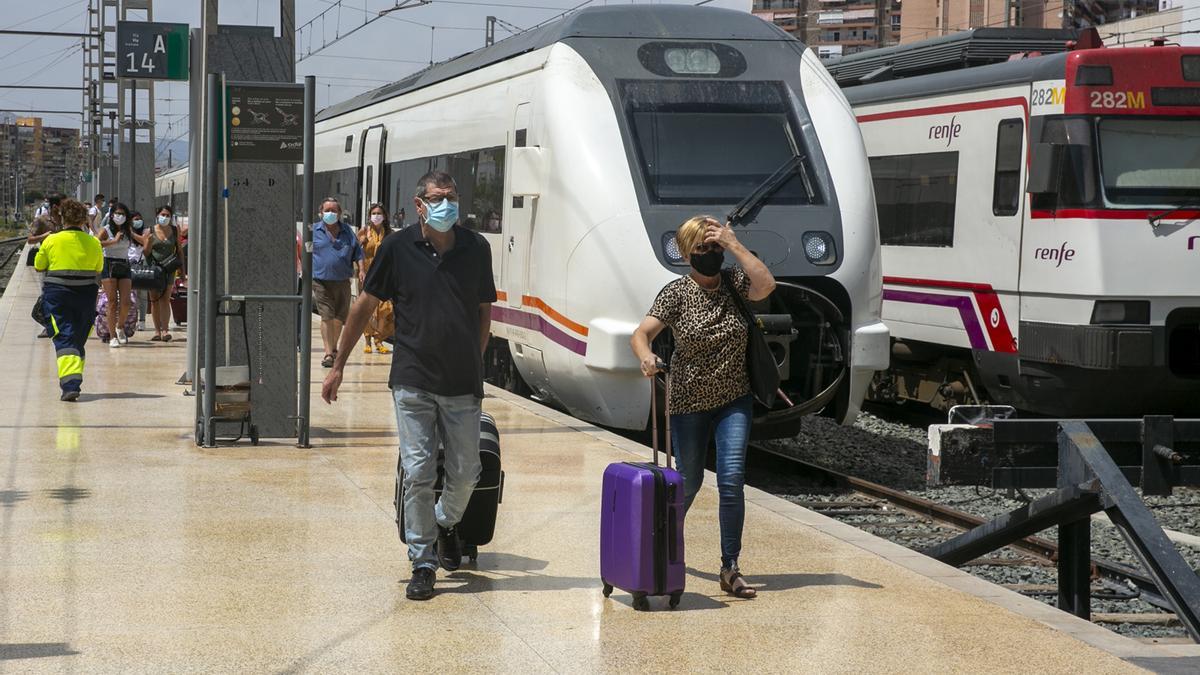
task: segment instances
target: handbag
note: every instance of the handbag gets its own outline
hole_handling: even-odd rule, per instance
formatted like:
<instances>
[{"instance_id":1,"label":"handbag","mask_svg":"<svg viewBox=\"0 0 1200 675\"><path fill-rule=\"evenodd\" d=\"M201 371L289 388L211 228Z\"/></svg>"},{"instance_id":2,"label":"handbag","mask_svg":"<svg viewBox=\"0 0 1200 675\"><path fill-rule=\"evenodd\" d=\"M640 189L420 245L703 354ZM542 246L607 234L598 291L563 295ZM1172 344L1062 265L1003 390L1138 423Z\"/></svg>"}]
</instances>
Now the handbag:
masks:
<instances>
[{"instance_id":1,"label":"handbag","mask_svg":"<svg viewBox=\"0 0 1200 675\"><path fill-rule=\"evenodd\" d=\"M140 264L132 267L130 271L131 286L137 290L148 290L157 291L163 288L165 281L165 273L163 268L151 261L148 255Z\"/></svg>"},{"instance_id":2,"label":"handbag","mask_svg":"<svg viewBox=\"0 0 1200 675\"><path fill-rule=\"evenodd\" d=\"M751 392L759 403L769 408L773 406L780 383L778 366L766 340L760 324L748 307L724 269L721 273L722 280L727 286L740 312L747 323L748 331L746 354L746 360Z\"/></svg>"},{"instance_id":3,"label":"handbag","mask_svg":"<svg viewBox=\"0 0 1200 675\"><path fill-rule=\"evenodd\" d=\"M39 249L38 245L28 248L26 260L26 266L33 267L35 264L35 259Z\"/></svg>"},{"instance_id":4,"label":"handbag","mask_svg":"<svg viewBox=\"0 0 1200 675\"><path fill-rule=\"evenodd\" d=\"M40 325L48 327L48 320L45 313L44 302L44 296L40 295L33 304L31 311L31 318Z\"/></svg>"}]
</instances>

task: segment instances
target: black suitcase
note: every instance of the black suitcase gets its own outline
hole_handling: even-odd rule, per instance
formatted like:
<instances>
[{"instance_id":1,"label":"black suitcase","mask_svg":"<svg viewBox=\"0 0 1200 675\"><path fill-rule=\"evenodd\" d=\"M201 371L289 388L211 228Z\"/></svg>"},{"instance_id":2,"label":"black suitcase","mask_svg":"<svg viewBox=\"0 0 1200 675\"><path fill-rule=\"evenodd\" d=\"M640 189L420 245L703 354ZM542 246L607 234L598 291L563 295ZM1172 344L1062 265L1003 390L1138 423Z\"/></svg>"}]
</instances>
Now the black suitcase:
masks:
<instances>
[{"instance_id":1,"label":"black suitcase","mask_svg":"<svg viewBox=\"0 0 1200 675\"><path fill-rule=\"evenodd\" d=\"M481 414L480 437L480 457L482 466L480 476L464 514L456 529L463 544L463 553L472 563L478 559L478 547L488 544L493 538L499 505L502 501L504 481L504 474L501 465L499 434L494 418L485 412ZM401 541L405 543L402 470L398 466L394 497L397 527ZM443 478L442 459L439 446L438 475L435 485L435 500L441 496Z\"/></svg>"}]
</instances>

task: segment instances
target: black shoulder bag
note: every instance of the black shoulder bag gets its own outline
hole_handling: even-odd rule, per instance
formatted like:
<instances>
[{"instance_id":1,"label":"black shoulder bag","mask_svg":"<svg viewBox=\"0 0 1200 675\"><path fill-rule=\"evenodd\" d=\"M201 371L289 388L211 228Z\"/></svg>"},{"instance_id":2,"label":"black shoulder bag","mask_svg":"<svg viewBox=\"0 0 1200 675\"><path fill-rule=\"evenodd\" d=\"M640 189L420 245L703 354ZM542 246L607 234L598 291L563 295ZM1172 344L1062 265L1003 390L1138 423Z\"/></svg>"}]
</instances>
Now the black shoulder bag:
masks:
<instances>
[{"instance_id":1,"label":"black shoulder bag","mask_svg":"<svg viewBox=\"0 0 1200 675\"><path fill-rule=\"evenodd\" d=\"M746 360L751 392L759 403L769 408L773 406L780 384L780 378L777 364L766 340L760 324L747 305L730 278L727 271L722 270L721 277L748 326L748 335L746 351Z\"/></svg>"}]
</instances>

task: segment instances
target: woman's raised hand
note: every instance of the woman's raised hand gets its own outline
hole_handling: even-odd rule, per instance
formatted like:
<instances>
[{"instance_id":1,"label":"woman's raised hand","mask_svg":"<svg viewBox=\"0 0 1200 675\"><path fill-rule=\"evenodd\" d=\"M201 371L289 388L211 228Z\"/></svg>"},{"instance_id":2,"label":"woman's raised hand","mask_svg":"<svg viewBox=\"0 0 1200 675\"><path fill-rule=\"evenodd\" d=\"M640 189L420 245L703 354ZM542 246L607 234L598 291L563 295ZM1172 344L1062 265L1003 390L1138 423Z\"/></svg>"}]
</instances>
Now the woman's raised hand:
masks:
<instances>
[{"instance_id":1,"label":"woman's raised hand","mask_svg":"<svg viewBox=\"0 0 1200 675\"><path fill-rule=\"evenodd\" d=\"M721 226L711 223L706 228L704 238L704 243L717 243L727 250L739 245L735 233L728 223Z\"/></svg>"}]
</instances>

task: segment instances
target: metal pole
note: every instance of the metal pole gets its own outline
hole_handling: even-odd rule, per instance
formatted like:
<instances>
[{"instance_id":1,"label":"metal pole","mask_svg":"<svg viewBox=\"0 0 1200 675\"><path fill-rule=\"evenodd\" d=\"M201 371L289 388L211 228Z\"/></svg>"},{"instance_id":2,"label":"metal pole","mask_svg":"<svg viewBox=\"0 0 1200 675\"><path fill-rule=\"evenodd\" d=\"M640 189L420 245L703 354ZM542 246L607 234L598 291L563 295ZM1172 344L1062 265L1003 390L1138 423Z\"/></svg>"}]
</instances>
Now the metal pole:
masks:
<instances>
[{"instance_id":1,"label":"metal pole","mask_svg":"<svg viewBox=\"0 0 1200 675\"><path fill-rule=\"evenodd\" d=\"M202 232L204 227L203 216L204 201L201 176L203 171L203 132L206 122L204 118L204 78L203 53L204 32L202 28L192 28L191 33L191 78L189 84L189 103L190 125L187 193L189 197L188 211L189 221L189 241L187 261L189 280L187 291L187 366L179 383L189 385L185 395L195 396L197 392L199 357L198 345L200 337L200 301L198 283L200 276L200 255L203 248ZM196 401L195 415L198 420L201 415L200 402Z\"/></svg>"},{"instance_id":2,"label":"metal pole","mask_svg":"<svg viewBox=\"0 0 1200 675\"><path fill-rule=\"evenodd\" d=\"M130 81L131 87L130 139L130 185L129 206L132 210L141 212L137 205L137 191L136 187L137 163L138 159L136 150L137 136L137 81L134 79Z\"/></svg>"},{"instance_id":3,"label":"metal pole","mask_svg":"<svg viewBox=\"0 0 1200 675\"><path fill-rule=\"evenodd\" d=\"M204 374L202 392L203 405L202 416L204 447L215 447L215 425L213 421L215 406L216 372L216 324L217 320L216 289L216 248L217 228L213 227L217 212L217 167L220 135L218 127L221 112L218 99L215 94L218 90L218 74L212 73L207 76L208 105L207 116L207 147L204 168L205 174L203 244L203 317Z\"/></svg>"},{"instance_id":4,"label":"metal pole","mask_svg":"<svg viewBox=\"0 0 1200 675\"><path fill-rule=\"evenodd\" d=\"M310 75L304 78L304 155L301 218L302 245L301 256L300 352L298 394L298 447L310 448L311 349L312 329L312 234L308 221L314 198L314 167L316 87L315 77Z\"/></svg>"}]
</instances>

